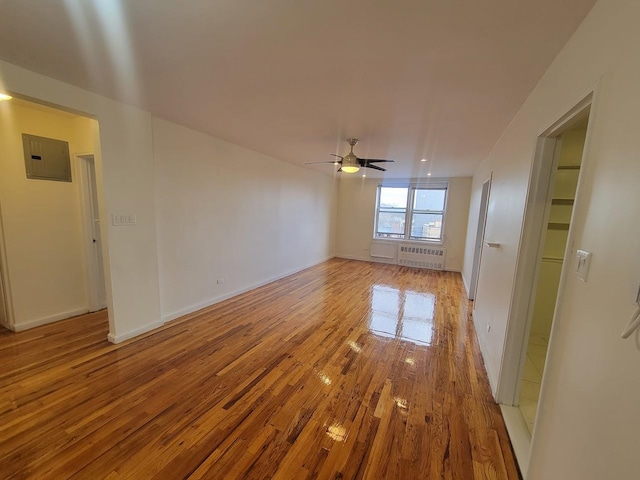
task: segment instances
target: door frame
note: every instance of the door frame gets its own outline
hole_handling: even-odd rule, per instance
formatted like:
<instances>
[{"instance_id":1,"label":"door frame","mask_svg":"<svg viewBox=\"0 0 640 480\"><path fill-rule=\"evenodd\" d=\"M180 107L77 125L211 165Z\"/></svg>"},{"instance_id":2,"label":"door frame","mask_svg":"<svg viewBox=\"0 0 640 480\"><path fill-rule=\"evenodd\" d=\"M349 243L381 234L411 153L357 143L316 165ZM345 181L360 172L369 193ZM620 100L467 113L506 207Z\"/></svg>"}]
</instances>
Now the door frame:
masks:
<instances>
[{"instance_id":1,"label":"door frame","mask_svg":"<svg viewBox=\"0 0 640 480\"><path fill-rule=\"evenodd\" d=\"M106 280L103 275L102 283L105 291L105 301L101 303L98 295L100 269L98 263L98 259L92 246L94 242L94 238L92 225L93 221L93 213L91 209L92 196L91 195L91 186L89 162L94 162L94 173L95 171L95 157L93 153L75 154L77 176L79 185L84 232L84 250L85 258L86 290L88 301L88 307L91 312L100 310L106 307ZM102 271L104 272L104 263ZM102 239L97 240L102 242Z\"/></svg>"},{"instance_id":2,"label":"door frame","mask_svg":"<svg viewBox=\"0 0 640 480\"><path fill-rule=\"evenodd\" d=\"M14 330L14 315L12 301L11 291L9 282L8 263L5 246L2 213L2 209L0 204L0 296L2 296L0 303L0 308L4 308L4 314L5 322L0 323L4 327L11 330Z\"/></svg>"},{"instance_id":3,"label":"door frame","mask_svg":"<svg viewBox=\"0 0 640 480\"><path fill-rule=\"evenodd\" d=\"M491 172L489 178L483 182L482 186L476 238L474 245L474 256L471 277L468 294L468 300L474 300L477 292L477 286L479 275L481 261L486 227L486 223L491 187L493 172Z\"/></svg>"},{"instance_id":4,"label":"door frame","mask_svg":"<svg viewBox=\"0 0 640 480\"><path fill-rule=\"evenodd\" d=\"M511 406L517 405L524 366L542 254L545 232L551 206L552 182L557 164L561 141L558 137L586 115L590 116L585 141L572 218L579 207L589 141L593 123L593 107L595 95L594 88L566 113L538 136L530 180L516 269L512 298L509 313L503 354L496 391L496 401L501 404ZM551 348L551 339L556 328L555 321L563 305L563 293L569 266L574 264L571 253L573 251L574 221L570 225L554 314L550 339L549 352Z\"/></svg>"}]
</instances>

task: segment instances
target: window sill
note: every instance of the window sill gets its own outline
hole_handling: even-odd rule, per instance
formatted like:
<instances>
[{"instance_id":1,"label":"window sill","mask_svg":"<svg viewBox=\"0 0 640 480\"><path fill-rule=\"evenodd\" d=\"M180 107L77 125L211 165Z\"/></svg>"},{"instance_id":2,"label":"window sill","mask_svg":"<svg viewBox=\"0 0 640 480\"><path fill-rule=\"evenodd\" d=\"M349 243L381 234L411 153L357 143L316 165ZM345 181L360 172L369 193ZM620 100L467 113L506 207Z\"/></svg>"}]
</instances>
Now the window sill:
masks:
<instances>
[{"instance_id":1,"label":"window sill","mask_svg":"<svg viewBox=\"0 0 640 480\"><path fill-rule=\"evenodd\" d=\"M440 240L428 241L430 240L419 240L413 239L409 240L403 239L385 238L373 237L373 241L376 242L387 243L391 244L400 243L414 243L418 245L444 246L444 241Z\"/></svg>"}]
</instances>

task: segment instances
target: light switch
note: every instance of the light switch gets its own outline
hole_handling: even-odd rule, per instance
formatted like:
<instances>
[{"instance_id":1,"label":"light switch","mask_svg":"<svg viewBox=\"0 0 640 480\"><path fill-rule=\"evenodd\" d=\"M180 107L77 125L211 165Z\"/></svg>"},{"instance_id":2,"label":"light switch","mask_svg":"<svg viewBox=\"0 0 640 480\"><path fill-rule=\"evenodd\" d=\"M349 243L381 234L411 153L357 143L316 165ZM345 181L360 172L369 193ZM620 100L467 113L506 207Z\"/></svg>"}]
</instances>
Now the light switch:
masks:
<instances>
[{"instance_id":1,"label":"light switch","mask_svg":"<svg viewBox=\"0 0 640 480\"><path fill-rule=\"evenodd\" d=\"M586 283L587 279L591 261L592 253L587 251L581 250L577 250L576 255L576 264L574 273L582 280Z\"/></svg>"},{"instance_id":2,"label":"light switch","mask_svg":"<svg viewBox=\"0 0 640 480\"><path fill-rule=\"evenodd\" d=\"M112 226L131 226L136 225L136 214L112 214Z\"/></svg>"}]
</instances>

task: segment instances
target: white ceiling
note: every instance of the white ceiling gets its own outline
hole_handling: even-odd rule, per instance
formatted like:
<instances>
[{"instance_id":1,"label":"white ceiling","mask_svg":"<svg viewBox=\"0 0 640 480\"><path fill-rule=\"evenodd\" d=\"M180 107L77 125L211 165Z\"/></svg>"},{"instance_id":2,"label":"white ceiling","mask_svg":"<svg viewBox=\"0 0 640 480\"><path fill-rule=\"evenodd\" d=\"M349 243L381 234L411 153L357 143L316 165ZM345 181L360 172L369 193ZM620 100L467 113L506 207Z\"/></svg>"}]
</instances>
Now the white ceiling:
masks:
<instances>
[{"instance_id":1,"label":"white ceiling","mask_svg":"<svg viewBox=\"0 0 640 480\"><path fill-rule=\"evenodd\" d=\"M386 178L421 177L430 169L434 176L470 175L496 141L536 83L593 4L592 0L187 0L0 0L0 59L110 97L140 106L158 116L292 163L331 160L330 153L348 153L347 137L361 139L354 151L359 157L396 159L389 167ZM331 174L337 168L328 164L308 167Z\"/></svg>"}]
</instances>

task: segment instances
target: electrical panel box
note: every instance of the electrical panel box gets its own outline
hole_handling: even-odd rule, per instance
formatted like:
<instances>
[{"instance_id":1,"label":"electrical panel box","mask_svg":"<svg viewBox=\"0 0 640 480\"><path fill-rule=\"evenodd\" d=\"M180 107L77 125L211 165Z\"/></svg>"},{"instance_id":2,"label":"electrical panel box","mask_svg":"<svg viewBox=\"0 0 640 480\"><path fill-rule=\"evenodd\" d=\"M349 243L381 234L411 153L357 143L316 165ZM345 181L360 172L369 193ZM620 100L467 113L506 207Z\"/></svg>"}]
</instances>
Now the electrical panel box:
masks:
<instances>
[{"instance_id":1,"label":"electrical panel box","mask_svg":"<svg viewBox=\"0 0 640 480\"><path fill-rule=\"evenodd\" d=\"M22 134L26 172L27 178L68 182L72 182L71 169L71 165L69 151L69 146L67 142L28 134Z\"/></svg>"}]
</instances>

